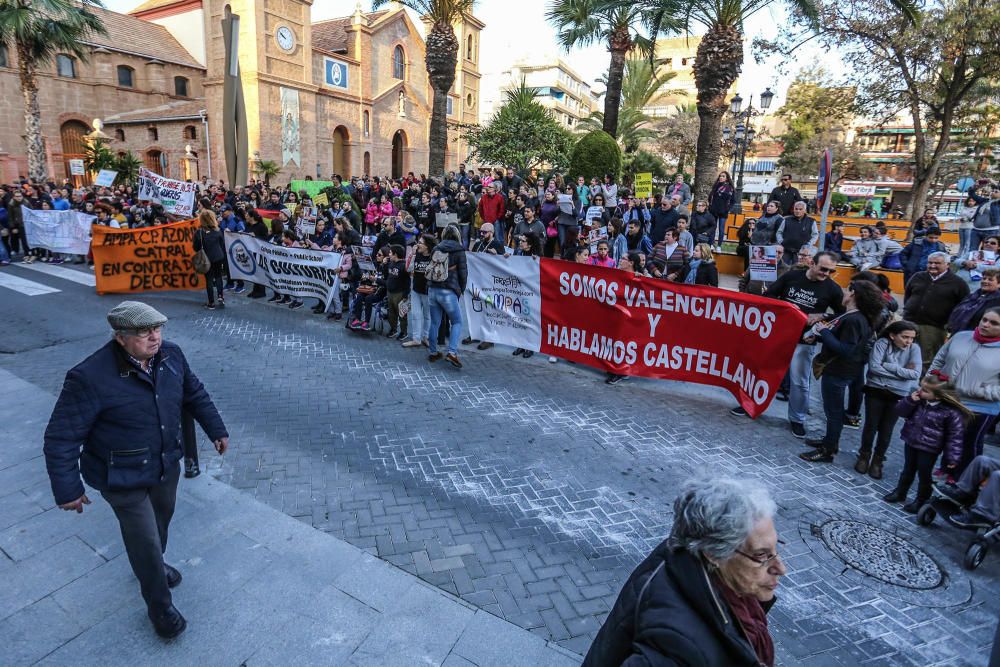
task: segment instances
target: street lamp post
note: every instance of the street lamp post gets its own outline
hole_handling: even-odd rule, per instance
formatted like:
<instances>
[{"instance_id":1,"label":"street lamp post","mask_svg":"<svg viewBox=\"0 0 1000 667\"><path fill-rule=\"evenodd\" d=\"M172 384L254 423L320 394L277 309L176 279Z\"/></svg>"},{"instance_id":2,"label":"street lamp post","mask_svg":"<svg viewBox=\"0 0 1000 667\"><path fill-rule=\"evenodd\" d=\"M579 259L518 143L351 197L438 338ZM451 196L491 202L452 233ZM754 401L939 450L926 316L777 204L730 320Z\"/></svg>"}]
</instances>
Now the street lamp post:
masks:
<instances>
[{"instance_id":1,"label":"street lamp post","mask_svg":"<svg viewBox=\"0 0 1000 667\"><path fill-rule=\"evenodd\" d=\"M760 109L754 109L751 96L746 109L742 109L743 98L738 94L731 100L730 111L736 123L735 128L723 128L723 138L727 141L732 137L733 152L732 157L732 163L733 167L731 173L735 172L737 176L734 201L731 212L736 213L742 212L743 179L744 175L746 152L755 139L756 133L752 122L755 117L763 115L769 107L774 96L773 92L768 87L760 96Z\"/></svg>"}]
</instances>

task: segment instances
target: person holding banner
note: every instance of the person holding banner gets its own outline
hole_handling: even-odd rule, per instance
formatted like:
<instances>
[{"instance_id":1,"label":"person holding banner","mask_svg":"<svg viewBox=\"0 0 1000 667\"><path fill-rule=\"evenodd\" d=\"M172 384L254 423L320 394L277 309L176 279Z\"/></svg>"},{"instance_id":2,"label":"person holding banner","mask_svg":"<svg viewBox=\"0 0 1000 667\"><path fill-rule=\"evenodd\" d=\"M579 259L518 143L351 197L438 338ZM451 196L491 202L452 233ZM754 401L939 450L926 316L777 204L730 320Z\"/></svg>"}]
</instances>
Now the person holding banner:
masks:
<instances>
[{"instance_id":1,"label":"person holding banner","mask_svg":"<svg viewBox=\"0 0 1000 667\"><path fill-rule=\"evenodd\" d=\"M223 277L226 253L224 238L214 213L208 209L203 209L199 215L200 227L193 240L195 253L204 250L210 262L210 269L205 275L206 292L208 301L204 306L210 310L216 309L216 293L218 297L218 307L225 307L223 295L224 284Z\"/></svg>"}]
</instances>

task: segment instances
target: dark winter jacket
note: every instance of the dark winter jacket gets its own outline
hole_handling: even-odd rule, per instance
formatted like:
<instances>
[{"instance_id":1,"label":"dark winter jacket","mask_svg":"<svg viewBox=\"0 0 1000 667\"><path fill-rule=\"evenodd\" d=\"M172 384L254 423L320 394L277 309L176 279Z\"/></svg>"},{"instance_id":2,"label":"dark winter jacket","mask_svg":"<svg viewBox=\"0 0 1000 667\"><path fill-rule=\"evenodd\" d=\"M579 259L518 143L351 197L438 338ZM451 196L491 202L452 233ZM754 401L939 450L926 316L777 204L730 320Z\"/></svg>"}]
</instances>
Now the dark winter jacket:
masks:
<instances>
[{"instance_id":1,"label":"dark winter jacket","mask_svg":"<svg viewBox=\"0 0 1000 667\"><path fill-rule=\"evenodd\" d=\"M1000 306L1000 290L988 293L980 289L970 294L953 309L948 321L947 330L951 333L975 329L985 311L990 308Z\"/></svg>"},{"instance_id":2,"label":"dark winter jacket","mask_svg":"<svg viewBox=\"0 0 1000 667\"><path fill-rule=\"evenodd\" d=\"M735 198L735 191L732 185L725 183L716 182L713 186L708 199L709 211L718 217L727 216L732 208Z\"/></svg>"},{"instance_id":3,"label":"dark winter jacket","mask_svg":"<svg viewBox=\"0 0 1000 667\"><path fill-rule=\"evenodd\" d=\"M461 298L466 288L468 275L466 252L459 242L450 239L446 239L434 247L434 252L445 252L449 254L449 270L447 280L443 282L428 281L429 288L439 288L452 290Z\"/></svg>"},{"instance_id":4,"label":"dark winter jacket","mask_svg":"<svg viewBox=\"0 0 1000 667\"><path fill-rule=\"evenodd\" d=\"M718 269L714 261L702 261L698 263L696 270L696 275L694 284L718 287ZM686 281L687 276L691 269L691 265L689 263L678 277L677 282L682 283Z\"/></svg>"},{"instance_id":5,"label":"dark winter jacket","mask_svg":"<svg viewBox=\"0 0 1000 667\"><path fill-rule=\"evenodd\" d=\"M955 407L943 402L932 404L926 401L915 401L909 396L899 401L895 409L897 415L906 420L901 431L901 439L910 447L935 454L944 451L943 462L948 465L958 463L962 455L965 424L963 413Z\"/></svg>"},{"instance_id":6,"label":"dark winter jacket","mask_svg":"<svg viewBox=\"0 0 1000 667\"><path fill-rule=\"evenodd\" d=\"M795 203L804 200L797 188L790 186L786 188L777 185L771 192L767 202L777 201L780 209L783 215L787 216L791 215Z\"/></svg>"},{"instance_id":7,"label":"dark winter jacket","mask_svg":"<svg viewBox=\"0 0 1000 667\"><path fill-rule=\"evenodd\" d=\"M209 260L214 263L223 261L225 258L225 243L223 234L221 230L207 231L203 229L199 229L194 235L193 242L195 252L204 249Z\"/></svg>"},{"instance_id":8,"label":"dark winter jacket","mask_svg":"<svg viewBox=\"0 0 1000 667\"><path fill-rule=\"evenodd\" d=\"M924 270L914 275L905 286L904 305L904 319L919 324L945 328L952 310L969 294L969 289L965 281L950 271L935 280Z\"/></svg>"},{"instance_id":9,"label":"dark winter jacket","mask_svg":"<svg viewBox=\"0 0 1000 667\"><path fill-rule=\"evenodd\" d=\"M96 490L124 490L153 486L163 480L169 467L183 456L181 441L181 410L189 411L213 441L228 436L224 423L204 387L190 368L178 345L164 341L158 354L151 360L152 376L138 369L116 341L111 341L68 372L44 435L44 455L56 504L71 502L84 494L82 479Z\"/></svg>"},{"instance_id":10,"label":"dark winter jacket","mask_svg":"<svg viewBox=\"0 0 1000 667\"><path fill-rule=\"evenodd\" d=\"M625 584L613 608L594 641L583 663L583 667L607 667L625 665L632 667L720 667L759 666L759 660L699 558L684 550L673 550L664 540L634 571ZM773 601L763 605L766 612Z\"/></svg>"},{"instance_id":11,"label":"dark winter jacket","mask_svg":"<svg viewBox=\"0 0 1000 667\"><path fill-rule=\"evenodd\" d=\"M707 242L710 234L716 227L717 222L715 216L706 210L702 212L694 211L690 217L690 221L689 230L694 237L696 242Z\"/></svg>"}]
</instances>

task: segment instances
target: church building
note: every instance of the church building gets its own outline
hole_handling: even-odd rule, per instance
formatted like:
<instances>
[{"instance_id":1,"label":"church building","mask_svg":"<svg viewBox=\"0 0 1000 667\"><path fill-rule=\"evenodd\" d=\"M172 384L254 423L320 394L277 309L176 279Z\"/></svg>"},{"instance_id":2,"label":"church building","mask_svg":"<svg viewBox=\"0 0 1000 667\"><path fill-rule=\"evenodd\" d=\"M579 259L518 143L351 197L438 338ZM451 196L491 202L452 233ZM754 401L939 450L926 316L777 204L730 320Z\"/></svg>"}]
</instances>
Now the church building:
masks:
<instances>
[{"instance_id":1,"label":"church building","mask_svg":"<svg viewBox=\"0 0 1000 667\"><path fill-rule=\"evenodd\" d=\"M396 176L427 171L432 93L424 63L425 42L407 12L395 2L383 11L364 13L359 6L350 17L311 22L311 0L229 0L232 11L240 17L238 53L247 111L250 175L256 175L257 160L275 162L281 169L277 182L309 176L320 179L363 174ZM149 168L173 179L225 178L222 146L223 44L221 23L226 3L220 0L149 0L126 15L97 8L109 34L90 38L87 62L61 55L39 77L42 120L51 176L57 180L69 176L69 160L81 157L95 118L114 152L132 151ZM6 94L0 97L0 179L6 183L27 171L19 84L13 48L0 48L0 81ZM448 97L448 123L476 123L479 111L479 37L484 24L468 15L453 27L461 44L454 85ZM446 169L463 162L469 147L451 130Z\"/></svg>"}]
</instances>

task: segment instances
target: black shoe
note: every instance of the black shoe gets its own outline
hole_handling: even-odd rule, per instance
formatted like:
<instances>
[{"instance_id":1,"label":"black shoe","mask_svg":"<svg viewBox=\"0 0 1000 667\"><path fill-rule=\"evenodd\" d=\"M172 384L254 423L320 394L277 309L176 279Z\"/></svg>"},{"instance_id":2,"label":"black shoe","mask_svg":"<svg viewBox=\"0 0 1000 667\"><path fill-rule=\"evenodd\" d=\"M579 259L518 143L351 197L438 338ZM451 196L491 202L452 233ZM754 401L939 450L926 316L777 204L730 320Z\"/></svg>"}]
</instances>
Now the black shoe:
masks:
<instances>
[{"instance_id":1,"label":"black shoe","mask_svg":"<svg viewBox=\"0 0 1000 667\"><path fill-rule=\"evenodd\" d=\"M315 306L311 309L314 314L321 314L325 311L325 307L321 304L317 306Z\"/></svg>"},{"instance_id":2,"label":"black shoe","mask_svg":"<svg viewBox=\"0 0 1000 667\"><path fill-rule=\"evenodd\" d=\"M530 350L525 350L522 355L525 359L529 358L533 356L534 352Z\"/></svg>"},{"instance_id":3,"label":"black shoe","mask_svg":"<svg viewBox=\"0 0 1000 667\"><path fill-rule=\"evenodd\" d=\"M975 512L970 510L969 512L954 514L947 518L950 523L961 528L968 528L973 529L983 528L988 529L993 526L993 522Z\"/></svg>"},{"instance_id":4,"label":"black shoe","mask_svg":"<svg viewBox=\"0 0 1000 667\"><path fill-rule=\"evenodd\" d=\"M155 613L151 610L147 612L157 634L164 639L172 639L183 633L186 628L186 620L172 604L169 608L161 612Z\"/></svg>"},{"instance_id":5,"label":"black shoe","mask_svg":"<svg viewBox=\"0 0 1000 667\"><path fill-rule=\"evenodd\" d=\"M168 588L172 589L178 586L182 581L182 574L175 568L164 562L164 566L167 579Z\"/></svg>"},{"instance_id":6,"label":"black shoe","mask_svg":"<svg viewBox=\"0 0 1000 667\"><path fill-rule=\"evenodd\" d=\"M282 296L278 294L275 294L270 298L268 300L269 303L277 302L282 300Z\"/></svg>"},{"instance_id":7,"label":"black shoe","mask_svg":"<svg viewBox=\"0 0 1000 667\"><path fill-rule=\"evenodd\" d=\"M433 352L428 357L428 361L433 363L443 358L443 353L439 352Z\"/></svg>"},{"instance_id":8,"label":"black shoe","mask_svg":"<svg viewBox=\"0 0 1000 667\"><path fill-rule=\"evenodd\" d=\"M199 463L191 459L185 459L185 470L184 474L185 478L194 478L199 476L200 472Z\"/></svg>"},{"instance_id":9,"label":"black shoe","mask_svg":"<svg viewBox=\"0 0 1000 667\"><path fill-rule=\"evenodd\" d=\"M775 398L780 401L786 402L789 400L788 393L779 389L776 394Z\"/></svg>"},{"instance_id":10,"label":"black shoe","mask_svg":"<svg viewBox=\"0 0 1000 667\"><path fill-rule=\"evenodd\" d=\"M817 463L832 463L834 460L834 456L822 449L818 449L812 452L806 452L799 454L799 458L808 462Z\"/></svg>"},{"instance_id":11,"label":"black shoe","mask_svg":"<svg viewBox=\"0 0 1000 667\"><path fill-rule=\"evenodd\" d=\"M208 303L203 305L205 308L210 310L214 310L217 308L216 307L215 303Z\"/></svg>"},{"instance_id":12,"label":"black shoe","mask_svg":"<svg viewBox=\"0 0 1000 667\"><path fill-rule=\"evenodd\" d=\"M893 491L883 496L883 501L890 503L895 503L904 501L906 498L906 494L901 493L897 490L893 490Z\"/></svg>"},{"instance_id":13,"label":"black shoe","mask_svg":"<svg viewBox=\"0 0 1000 667\"><path fill-rule=\"evenodd\" d=\"M526 351L522 348L518 348L513 351L512 355L515 356L519 356L525 352Z\"/></svg>"},{"instance_id":14,"label":"black shoe","mask_svg":"<svg viewBox=\"0 0 1000 667\"><path fill-rule=\"evenodd\" d=\"M476 341L470 337L465 337L461 342L461 344L465 345L469 345Z\"/></svg>"},{"instance_id":15,"label":"black shoe","mask_svg":"<svg viewBox=\"0 0 1000 667\"><path fill-rule=\"evenodd\" d=\"M870 465L868 469L868 475L873 479L878 480L882 479L883 475L883 466L882 462L873 460Z\"/></svg>"},{"instance_id":16,"label":"black shoe","mask_svg":"<svg viewBox=\"0 0 1000 667\"><path fill-rule=\"evenodd\" d=\"M609 377L605 380L606 384L612 385L616 385L626 380L628 376L614 374Z\"/></svg>"},{"instance_id":17,"label":"black shoe","mask_svg":"<svg viewBox=\"0 0 1000 667\"><path fill-rule=\"evenodd\" d=\"M405 331L399 331L401 332L395 336L396 340L401 341L405 340L407 337L407 332Z\"/></svg>"},{"instance_id":18,"label":"black shoe","mask_svg":"<svg viewBox=\"0 0 1000 667\"><path fill-rule=\"evenodd\" d=\"M902 507L903 511L912 514L918 513L921 508L926 502L916 499L908 503Z\"/></svg>"},{"instance_id":19,"label":"black shoe","mask_svg":"<svg viewBox=\"0 0 1000 667\"><path fill-rule=\"evenodd\" d=\"M390 330L387 334L384 335L388 338L393 338L397 335L397 331L393 329L394 330Z\"/></svg>"},{"instance_id":20,"label":"black shoe","mask_svg":"<svg viewBox=\"0 0 1000 667\"><path fill-rule=\"evenodd\" d=\"M862 475L867 474L870 468L870 455L863 453L859 454L856 462L854 466L855 471Z\"/></svg>"},{"instance_id":21,"label":"black shoe","mask_svg":"<svg viewBox=\"0 0 1000 667\"><path fill-rule=\"evenodd\" d=\"M293 301L293 302L289 304L289 309L293 309L292 310L300 308L304 305L302 301Z\"/></svg>"},{"instance_id":22,"label":"black shoe","mask_svg":"<svg viewBox=\"0 0 1000 667\"><path fill-rule=\"evenodd\" d=\"M962 490L955 485L951 484L938 484L936 487L937 491L942 495L963 507L969 506L975 501L976 497Z\"/></svg>"},{"instance_id":23,"label":"black shoe","mask_svg":"<svg viewBox=\"0 0 1000 667\"><path fill-rule=\"evenodd\" d=\"M477 348L479 350L484 350L492 348L494 345L493 343L485 341L478 343Z\"/></svg>"},{"instance_id":24,"label":"black shoe","mask_svg":"<svg viewBox=\"0 0 1000 667\"><path fill-rule=\"evenodd\" d=\"M733 407L729 412L731 415L741 417L749 417L748 413L742 406Z\"/></svg>"},{"instance_id":25,"label":"black shoe","mask_svg":"<svg viewBox=\"0 0 1000 667\"><path fill-rule=\"evenodd\" d=\"M807 446L818 449L822 449L824 447L824 443L822 439L809 438L804 440L804 444Z\"/></svg>"},{"instance_id":26,"label":"black shoe","mask_svg":"<svg viewBox=\"0 0 1000 667\"><path fill-rule=\"evenodd\" d=\"M803 424L798 422L790 422L790 427L791 431L795 437L800 438L805 438L806 434L806 431Z\"/></svg>"},{"instance_id":27,"label":"black shoe","mask_svg":"<svg viewBox=\"0 0 1000 667\"><path fill-rule=\"evenodd\" d=\"M860 416L844 416L844 427L854 429L860 429L862 424L862 420Z\"/></svg>"}]
</instances>

